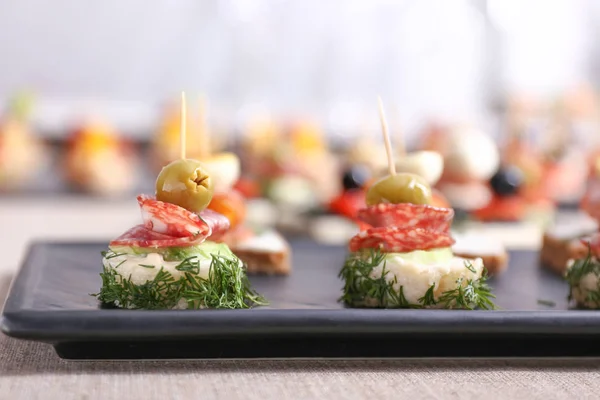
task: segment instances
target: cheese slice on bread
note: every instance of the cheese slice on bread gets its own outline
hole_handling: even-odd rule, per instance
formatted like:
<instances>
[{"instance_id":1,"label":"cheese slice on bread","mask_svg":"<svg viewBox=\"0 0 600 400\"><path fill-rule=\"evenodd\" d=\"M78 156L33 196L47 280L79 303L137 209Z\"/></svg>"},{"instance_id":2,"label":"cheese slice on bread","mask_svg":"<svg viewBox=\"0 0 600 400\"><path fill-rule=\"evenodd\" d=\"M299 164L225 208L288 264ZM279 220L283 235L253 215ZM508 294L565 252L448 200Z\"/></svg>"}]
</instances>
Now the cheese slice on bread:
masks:
<instances>
[{"instance_id":1,"label":"cheese slice on bread","mask_svg":"<svg viewBox=\"0 0 600 400\"><path fill-rule=\"evenodd\" d=\"M558 221L548 229L543 235L542 246L540 253L540 259L543 266L550 269L559 274L563 275L567 271L569 260L582 258L586 256L588 252L588 247L580 240L598 231L598 222L585 214L582 213L575 216L571 216L563 221Z\"/></svg>"},{"instance_id":2,"label":"cheese slice on bread","mask_svg":"<svg viewBox=\"0 0 600 400\"><path fill-rule=\"evenodd\" d=\"M253 233L240 235L236 238L228 240L230 248L246 265L248 274L287 275L291 272L291 253L290 246L284 237L275 230L269 230L262 233Z\"/></svg>"},{"instance_id":3,"label":"cheese slice on bread","mask_svg":"<svg viewBox=\"0 0 600 400\"><path fill-rule=\"evenodd\" d=\"M504 271L508 265L509 257L505 247L502 242L494 238L470 233L472 234L452 234L457 242L452 246L452 250L455 256L470 259L482 258L484 266L490 276L498 275Z\"/></svg>"}]
</instances>

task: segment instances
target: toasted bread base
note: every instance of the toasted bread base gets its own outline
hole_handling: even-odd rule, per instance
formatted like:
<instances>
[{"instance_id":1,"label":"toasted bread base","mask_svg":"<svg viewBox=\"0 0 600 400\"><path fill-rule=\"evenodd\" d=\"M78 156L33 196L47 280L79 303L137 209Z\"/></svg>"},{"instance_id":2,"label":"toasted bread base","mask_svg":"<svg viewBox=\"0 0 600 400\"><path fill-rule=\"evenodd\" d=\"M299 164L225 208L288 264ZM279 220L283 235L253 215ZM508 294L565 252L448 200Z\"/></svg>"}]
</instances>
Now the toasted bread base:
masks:
<instances>
[{"instance_id":1,"label":"toasted bread base","mask_svg":"<svg viewBox=\"0 0 600 400\"><path fill-rule=\"evenodd\" d=\"M456 252L455 250L454 254L455 256L468 259L482 258L484 267L487 271L488 275L492 276L500 274L505 271L508 265L509 257L507 252L504 252L496 254L478 254L475 252Z\"/></svg>"},{"instance_id":2,"label":"toasted bread base","mask_svg":"<svg viewBox=\"0 0 600 400\"><path fill-rule=\"evenodd\" d=\"M247 273L252 274L281 275L288 275L291 271L291 249L289 244L283 236L275 231L260 234L254 233L251 229L241 226L223 239L234 253L247 265ZM266 245L265 241L271 244Z\"/></svg>"},{"instance_id":3,"label":"toasted bread base","mask_svg":"<svg viewBox=\"0 0 600 400\"><path fill-rule=\"evenodd\" d=\"M232 252L238 256L246 265L248 274L284 275L288 275L291 271L290 251L288 247L284 251L275 252L247 249L240 249L233 246L231 248Z\"/></svg>"},{"instance_id":4,"label":"toasted bread base","mask_svg":"<svg viewBox=\"0 0 600 400\"><path fill-rule=\"evenodd\" d=\"M547 234L544 234L542 244L542 248L540 252L540 259L543 266L563 276L567 269L567 264L570 259L576 259L586 257L588 250L585 245L581 242L580 238L570 239L562 239L556 238Z\"/></svg>"}]
</instances>

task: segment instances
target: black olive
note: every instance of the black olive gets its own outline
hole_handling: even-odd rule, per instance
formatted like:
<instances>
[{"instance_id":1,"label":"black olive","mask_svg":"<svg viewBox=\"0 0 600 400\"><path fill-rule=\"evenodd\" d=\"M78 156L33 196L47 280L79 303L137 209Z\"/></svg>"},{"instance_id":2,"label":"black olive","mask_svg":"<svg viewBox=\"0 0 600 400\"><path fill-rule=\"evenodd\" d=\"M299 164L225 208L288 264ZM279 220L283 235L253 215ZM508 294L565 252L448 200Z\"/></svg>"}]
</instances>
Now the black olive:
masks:
<instances>
[{"instance_id":1,"label":"black olive","mask_svg":"<svg viewBox=\"0 0 600 400\"><path fill-rule=\"evenodd\" d=\"M491 187L495 194L499 196L508 196L515 195L519 191L524 179L523 172L515 166L504 166L506 167L501 167L491 179L490 182Z\"/></svg>"},{"instance_id":2,"label":"black olive","mask_svg":"<svg viewBox=\"0 0 600 400\"><path fill-rule=\"evenodd\" d=\"M344 173L342 179L342 183L345 190L350 190L362 188L367 182L371 177L371 173L368 167L361 165L356 165L347 169Z\"/></svg>"}]
</instances>

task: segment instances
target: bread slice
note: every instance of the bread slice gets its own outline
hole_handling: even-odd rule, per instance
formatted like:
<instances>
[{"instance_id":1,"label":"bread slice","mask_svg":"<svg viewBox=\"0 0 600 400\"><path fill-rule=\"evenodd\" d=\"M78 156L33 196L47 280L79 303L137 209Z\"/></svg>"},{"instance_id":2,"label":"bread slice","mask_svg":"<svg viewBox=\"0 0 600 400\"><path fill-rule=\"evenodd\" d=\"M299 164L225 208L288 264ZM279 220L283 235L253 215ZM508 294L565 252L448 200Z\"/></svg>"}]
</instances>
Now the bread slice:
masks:
<instances>
[{"instance_id":1,"label":"bread slice","mask_svg":"<svg viewBox=\"0 0 600 400\"><path fill-rule=\"evenodd\" d=\"M554 236L548 232L543 235L542 247L540 254L540 258L542 265L561 275L565 273L567 269L569 260L574 259L582 258L586 256L588 249L581 241L584 236L566 239Z\"/></svg>"},{"instance_id":2,"label":"bread slice","mask_svg":"<svg viewBox=\"0 0 600 400\"><path fill-rule=\"evenodd\" d=\"M564 221L556 223L545 232L542 239L542 247L540 253L540 261L543 266L561 275L565 274L569 260L581 258L586 256L588 251L587 246L580 240L598 230L598 223L593 219L585 215L577 215L570 217Z\"/></svg>"},{"instance_id":3,"label":"bread slice","mask_svg":"<svg viewBox=\"0 0 600 400\"><path fill-rule=\"evenodd\" d=\"M462 235L453 235L456 241L452 248L454 255L458 257L469 259L473 259L482 258L484 266L490 276L501 274L508 267L509 256L504 245L498 240L492 238L479 235L470 234Z\"/></svg>"},{"instance_id":4,"label":"bread slice","mask_svg":"<svg viewBox=\"0 0 600 400\"><path fill-rule=\"evenodd\" d=\"M291 253L289 243L277 232L273 230L245 238L230 245L232 251L247 265L247 273L252 274L283 275L288 275L291 271Z\"/></svg>"}]
</instances>

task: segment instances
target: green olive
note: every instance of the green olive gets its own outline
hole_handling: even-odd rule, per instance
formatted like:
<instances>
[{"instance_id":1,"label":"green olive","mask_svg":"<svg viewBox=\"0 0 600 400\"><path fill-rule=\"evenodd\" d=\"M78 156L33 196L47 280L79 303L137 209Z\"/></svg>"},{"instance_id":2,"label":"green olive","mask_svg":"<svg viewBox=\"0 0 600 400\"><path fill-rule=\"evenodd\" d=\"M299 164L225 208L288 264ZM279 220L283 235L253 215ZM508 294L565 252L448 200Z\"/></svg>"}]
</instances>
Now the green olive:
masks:
<instances>
[{"instance_id":1,"label":"green olive","mask_svg":"<svg viewBox=\"0 0 600 400\"><path fill-rule=\"evenodd\" d=\"M399 173L395 175L389 175L378 180L368 189L366 196L366 202L368 206L380 203L392 203L396 204L401 203L426 204L430 204L432 200L432 192L430 187L425 179L417 175L409 173Z\"/></svg>"},{"instance_id":2,"label":"green olive","mask_svg":"<svg viewBox=\"0 0 600 400\"><path fill-rule=\"evenodd\" d=\"M172 162L163 168L156 181L156 196L157 200L170 203L175 204L193 212L199 212L205 209L211 201L213 196L213 182L206 170L199 161L190 159L181 159Z\"/></svg>"}]
</instances>

